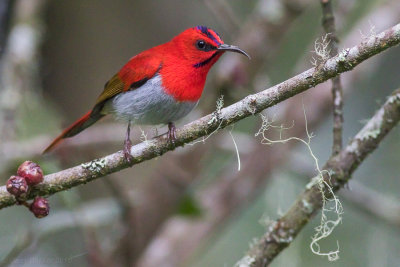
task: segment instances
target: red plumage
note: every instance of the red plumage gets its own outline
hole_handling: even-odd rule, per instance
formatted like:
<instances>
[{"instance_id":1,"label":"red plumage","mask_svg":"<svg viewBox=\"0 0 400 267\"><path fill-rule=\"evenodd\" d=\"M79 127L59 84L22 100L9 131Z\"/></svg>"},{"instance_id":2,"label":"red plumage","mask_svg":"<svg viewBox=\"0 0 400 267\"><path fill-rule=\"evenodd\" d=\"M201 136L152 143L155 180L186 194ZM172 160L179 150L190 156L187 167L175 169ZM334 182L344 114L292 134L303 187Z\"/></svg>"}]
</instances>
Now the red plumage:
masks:
<instances>
[{"instance_id":1,"label":"red plumage","mask_svg":"<svg viewBox=\"0 0 400 267\"><path fill-rule=\"evenodd\" d=\"M63 139L77 134L94 123L106 114L112 114L129 122L157 124L162 123L172 123L171 119L178 119L187 114L195 105L201 96L209 70L225 51L238 52L248 56L245 52L237 47L226 45L215 31L203 26L198 26L186 30L166 43L147 50L133 57L107 82L103 91L98 98L92 110L85 115L65 130L43 151L48 152Z\"/></svg>"}]
</instances>

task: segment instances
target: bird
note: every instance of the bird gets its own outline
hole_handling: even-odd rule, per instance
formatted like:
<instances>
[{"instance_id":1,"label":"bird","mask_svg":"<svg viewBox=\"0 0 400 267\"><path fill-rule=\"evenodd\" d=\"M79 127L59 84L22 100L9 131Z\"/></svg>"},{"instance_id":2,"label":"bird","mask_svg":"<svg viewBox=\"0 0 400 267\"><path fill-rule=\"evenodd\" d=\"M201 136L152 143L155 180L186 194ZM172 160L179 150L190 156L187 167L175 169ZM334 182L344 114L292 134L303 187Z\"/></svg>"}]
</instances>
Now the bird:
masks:
<instances>
[{"instance_id":1,"label":"bird","mask_svg":"<svg viewBox=\"0 0 400 267\"><path fill-rule=\"evenodd\" d=\"M92 109L63 131L42 153L47 153L60 143L63 139L75 136L105 116L112 115L115 119L127 123L127 127L123 151L126 160L130 162L132 158L130 151L132 144L130 138L130 130L131 124L138 125L168 125L167 139L171 142L175 142L175 126L174 122L186 116L197 104L202 94L209 70L225 52L235 52L251 58L245 51L236 46L225 44L218 33L212 29L205 26L197 26L185 30L167 42L144 51L131 58L105 85L103 91L98 97Z\"/></svg>"}]
</instances>

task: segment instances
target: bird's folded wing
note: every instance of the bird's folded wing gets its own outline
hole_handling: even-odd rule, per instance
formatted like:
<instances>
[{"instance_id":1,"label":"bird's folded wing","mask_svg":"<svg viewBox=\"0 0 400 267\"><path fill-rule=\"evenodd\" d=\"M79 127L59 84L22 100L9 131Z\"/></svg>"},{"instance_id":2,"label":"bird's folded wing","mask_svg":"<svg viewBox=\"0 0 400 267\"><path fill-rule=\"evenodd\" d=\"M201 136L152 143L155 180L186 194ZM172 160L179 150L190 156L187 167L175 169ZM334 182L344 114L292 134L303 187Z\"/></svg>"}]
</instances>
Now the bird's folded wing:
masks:
<instances>
[{"instance_id":1,"label":"bird's folded wing","mask_svg":"<svg viewBox=\"0 0 400 267\"><path fill-rule=\"evenodd\" d=\"M154 76L159 70L162 64L162 60L160 58L156 58L152 55L148 53L144 52L134 57L126 64L122 67L120 71L116 74L106 83L103 91L97 99L95 107L101 105L107 100L117 95L117 94L138 88L141 86Z\"/></svg>"}]
</instances>

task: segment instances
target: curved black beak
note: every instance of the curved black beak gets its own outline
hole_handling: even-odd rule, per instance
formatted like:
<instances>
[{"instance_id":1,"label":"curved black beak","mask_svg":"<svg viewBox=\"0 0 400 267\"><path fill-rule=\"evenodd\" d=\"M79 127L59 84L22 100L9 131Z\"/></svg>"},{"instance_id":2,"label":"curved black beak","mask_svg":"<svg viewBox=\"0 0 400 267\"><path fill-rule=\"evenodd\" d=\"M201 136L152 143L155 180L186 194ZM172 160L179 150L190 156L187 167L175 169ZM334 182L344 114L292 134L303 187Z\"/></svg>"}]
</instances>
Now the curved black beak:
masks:
<instances>
[{"instance_id":1,"label":"curved black beak","mask_svg":"<svg viewBox=\"0 0 400 267\"><path fill-rule=\"evenodd\" d=\"M246 56L249 60L250 59L252 58L243 50L236 46L224 44L222 44L217 47L217 50L222 51L227 51L239 53Z\"/></svg>"}]
</instances>

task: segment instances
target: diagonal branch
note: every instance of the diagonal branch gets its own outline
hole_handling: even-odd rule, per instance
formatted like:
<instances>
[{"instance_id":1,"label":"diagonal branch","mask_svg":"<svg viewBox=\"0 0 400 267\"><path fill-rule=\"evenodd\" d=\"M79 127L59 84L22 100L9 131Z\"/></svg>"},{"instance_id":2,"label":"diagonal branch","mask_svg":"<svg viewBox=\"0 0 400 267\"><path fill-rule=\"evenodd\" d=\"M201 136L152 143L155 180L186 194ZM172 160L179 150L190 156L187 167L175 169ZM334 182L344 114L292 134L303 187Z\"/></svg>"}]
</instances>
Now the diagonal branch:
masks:
<instances>
[{"instance_id":1,"label":"diagonal branch","mask_svg":"<svg viewBox=\"0 0 400 267\"><path fill-rule=\"evenodd\" d=\"M368 155L374 151L386 135L397 125L400 120L400 88L389 97L385 103L345 148L337 155L330 158L326 163L323 169L329 171L331 175L324 177L326 183L331 185L334 192L343 187L351 177L352 174ZM272 260L290 244L301 230L310 220L321 209L323 204L321 192L321 187L317 184L306 186L305 191L300 195L286 214L285 214L270 227L264 235L251 250L248 255L243 258L243 266L266 266L270 264ZM325 186L322 190L327 196L331 196L330 188Z\"/></svg>"},{"instance_id":2,"label":"diagonal branch","mask_svg":"<svg viewBox=\"0 0 400 267\"><path fill-rule=\"evenodd\" d=\"M50 195L91 181L109 174L159 156L178 147L182 146L252 115L256 114L267 108L272 106L321 83L344 72L351 70L363 61L400 43L400 23L383 32L365 39L362 43L349 49L345 49L335 57L316 67L308 70L292 78L259 93L248 96L242 100L223 109L217 114L211 114L192 122L177 130L177 136L175 144L170 144L167 140L166 135L141 143L132 147L131 152L133 158L130 165L125 161L122 151L107 156L84 164L52 174L47 175L42 183L33 188L29 195L29 199L39 195ZM0 189L0 209L9 206L16 204L15 198L7 192L3 185Z\"/></svg>"}]
</instances>

